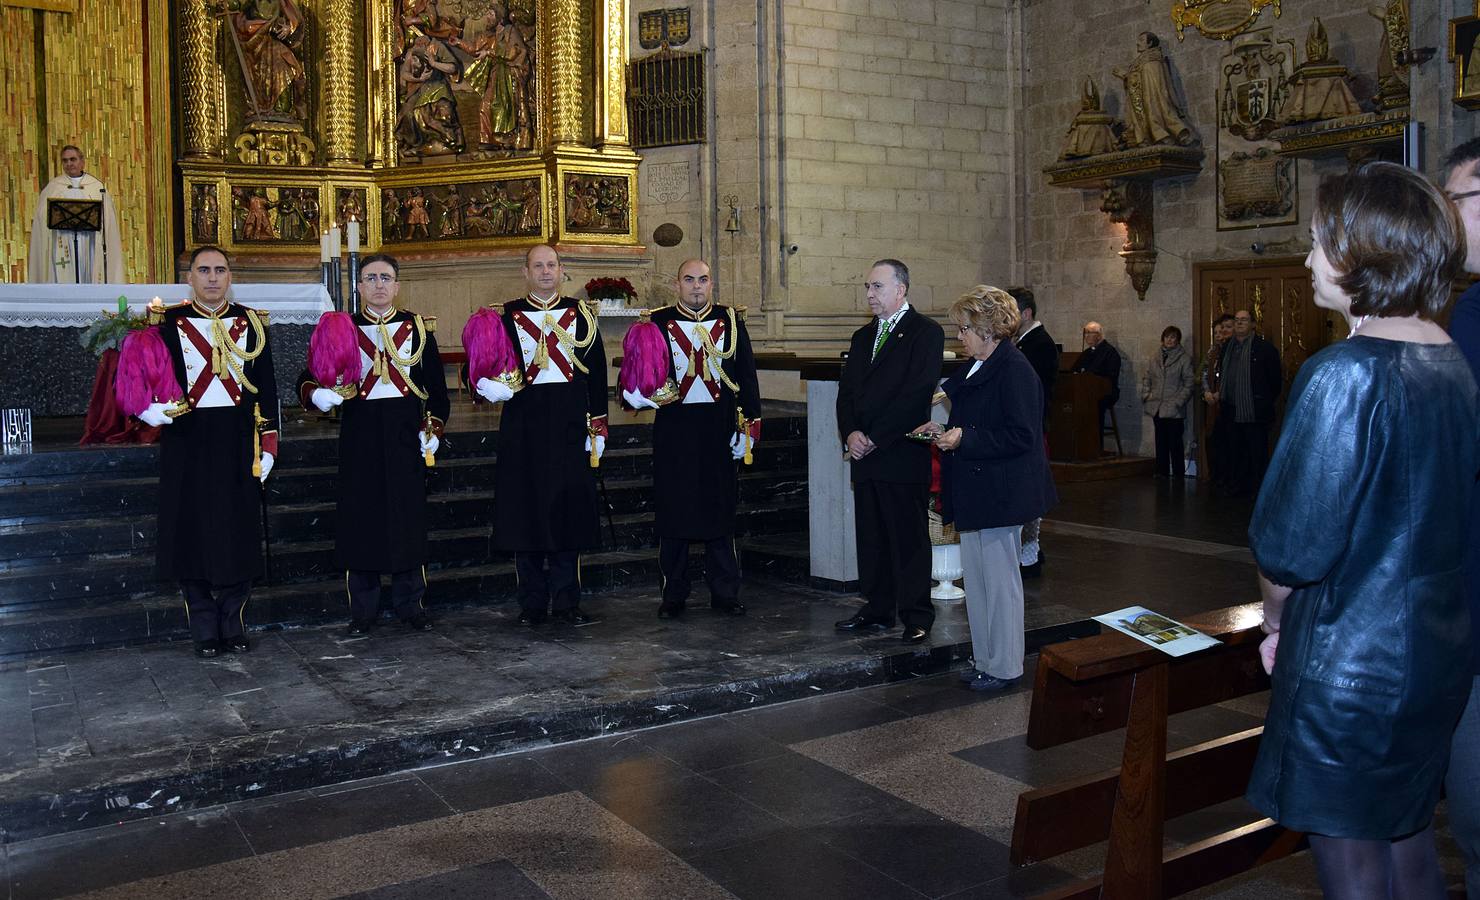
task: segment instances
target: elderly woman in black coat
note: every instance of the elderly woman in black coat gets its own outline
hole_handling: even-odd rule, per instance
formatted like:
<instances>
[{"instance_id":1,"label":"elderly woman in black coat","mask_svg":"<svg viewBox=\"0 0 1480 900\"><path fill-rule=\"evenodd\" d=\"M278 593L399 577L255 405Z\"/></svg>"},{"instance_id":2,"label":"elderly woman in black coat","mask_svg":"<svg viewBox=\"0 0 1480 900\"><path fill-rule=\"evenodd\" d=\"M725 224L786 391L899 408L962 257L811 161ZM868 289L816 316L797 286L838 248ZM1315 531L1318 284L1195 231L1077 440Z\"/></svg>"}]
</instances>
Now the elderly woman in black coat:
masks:
<instances>
[{"instance_id":1,"label":"elderly woman in black coat","mask_svg":"<svg viewBox=\"0 0 1480 900\"><path fill-rule=\"evenodd\" d=\"M1024 596L1019 568L1020 526L1043 515L1057 500L1044 450L1042 385L1033 368L1011 340L1020 322L1017 304L1006 292L981 284L954 303L949 315L971 361L957 370L942 386L950 401L950 417L944 429L937 423L923 424L916 432L933 435L942 455L942 518L959 531L975 665L967 674L972 690L1000 692L1022 676L1024 651Z\"/></svg>"}]
</instances>

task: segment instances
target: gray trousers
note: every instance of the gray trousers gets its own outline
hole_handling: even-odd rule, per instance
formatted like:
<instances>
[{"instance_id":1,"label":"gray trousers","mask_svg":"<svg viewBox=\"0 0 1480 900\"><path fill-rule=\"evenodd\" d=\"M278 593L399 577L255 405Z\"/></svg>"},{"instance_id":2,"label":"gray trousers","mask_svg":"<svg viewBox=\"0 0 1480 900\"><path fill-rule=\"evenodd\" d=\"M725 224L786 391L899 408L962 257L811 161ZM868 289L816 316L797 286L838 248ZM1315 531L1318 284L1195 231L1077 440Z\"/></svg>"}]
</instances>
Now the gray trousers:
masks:
<instances>
[{"instance_id":1,"label":"gray trousers","mask_svg":"<svg viewBox=\"0 0 1480 900\"><path fill-rule=\"evenodd\" d=\"M965 601L972 639L976 670L1001 679L1014 679L1022 676L1025 648L1024 621L1024 597L1019 565L1021 545L1019 525L959 532L966 596Z\"/></svg>"},{"instance_id":2,"label":"gray trousers","mask_svg":"<svg viewBox=\"0 0 1480 900\"><path fill-rule=\"evenodd\" d=\"M1480 676L1475 676L1467 705L1452 738L1450 761L1445 783L1449 824L1453 839L1460 848L1465 865L1465 882L1468 898L1480 898Z\"/></svg>"}]
</instances>

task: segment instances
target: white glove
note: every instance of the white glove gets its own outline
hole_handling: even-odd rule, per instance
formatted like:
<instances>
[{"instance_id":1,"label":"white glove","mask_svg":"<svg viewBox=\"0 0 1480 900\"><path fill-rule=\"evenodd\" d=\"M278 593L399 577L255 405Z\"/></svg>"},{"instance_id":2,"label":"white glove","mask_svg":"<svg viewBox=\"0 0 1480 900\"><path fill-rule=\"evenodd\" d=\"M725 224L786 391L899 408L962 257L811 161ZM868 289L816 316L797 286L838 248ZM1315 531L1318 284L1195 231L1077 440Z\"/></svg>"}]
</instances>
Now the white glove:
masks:
<instances>
[{"instance_id":1,"label":"white glove","mask_svg":"<svg viewBox=\"0 0 1480 900\"><path fill-rule=\"evenodd\" d=\"M505 402L513 396L513 391L502 383L486 378L480 378L475 386L477 393L491 403Z\"/></svg>"},{"instance_id":2,"label":"white glove","mask_svg":"<svg viewBox=\"0 0 1480 900\"><path fill-rule=\"evenodd\" d=\"M439 438L435 435L423 430L418 433L421 449L423 453L430 453L435 455L440 445Z\"/></svg>"},{"instance_id":3,"label":"white glove","mask_svg":"<svg viewBox=\"0 0 1480 900\"><path fill-rule=\"evenodd\" d=\"M745 442L746 437L738 432L733 435L730 443L733 459L740 460L745 456L746 449Z\"/></svg>"},{"instance_id":4,"label":"white glove","mask_svg":"<svg viewBox=\"0 0 1480 900\"><path fill-rule=\"evenodd\" d=\"M138 418L148 425L157 427L170 424L174 421L163 412L171 405L156 402L150 404L145 410L138 414Z\"/></svg>"},{"instance_id":5,"label":"white glove","mask_svg":"<svg viewBox=\"0 0 1480 900\"><path fill-rule=\"evenodd\" d=\"M333 391L321 387L316 389L310 394L310 401L322 412L327 413L333 408L342 404L344 398Z\"/></svg>"},{"instance_id":6,"label":"white glove","mask_svg":"<svg viewBox=\"0 0 1480 900\"><path fill-rule=\"evenodd\" d=\"M272 453L265 451L261 452L261 472L260 479L264 484L274 464L274 457Z\"/></svg>"},{"instance_id":7,"label":"white glove","mask_svg":"<svg viewBox=\"0 0 1480 900\"><path fill-rule=\"evenodd\" d=\"M606 437L598 434L595 438L595 450L597 459L599 460L603 457L606 441ZM588 454L592 448L592 438L588 435L585 444L584 449Z\"/></svg>"},{"instance_id":8,"label":"white glove","mask_svg":"<svg viewBox=\"0 0 1480 900\"><path fill-rule=\"evenodd\" d=\"M660 405L655 402L634 391L630 391L624 390L622 395L628 404L636 410L645 408L658 409Z\"/></svg>"}]
</instances>

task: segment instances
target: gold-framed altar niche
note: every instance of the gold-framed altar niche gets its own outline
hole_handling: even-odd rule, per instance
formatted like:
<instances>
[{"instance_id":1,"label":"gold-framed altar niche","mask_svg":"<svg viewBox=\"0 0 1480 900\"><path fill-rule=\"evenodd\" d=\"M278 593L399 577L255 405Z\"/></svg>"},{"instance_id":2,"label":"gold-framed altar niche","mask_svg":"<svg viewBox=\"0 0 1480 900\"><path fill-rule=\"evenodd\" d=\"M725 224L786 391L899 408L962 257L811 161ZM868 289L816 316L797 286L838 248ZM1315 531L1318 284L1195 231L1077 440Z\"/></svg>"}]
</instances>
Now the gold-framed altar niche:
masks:
<instances>
[{"instance_id":1,"label":"gold-framed altar niche","mask_svg":"<svg viewBox=\"0 0 1480 900\"><path fill-rule=\"evenodd\" d=\"M473 251L521 247L552 240L550 206L553 189L543 162L528 160L490 172L461 167L356 173L324 169L288 169L269 175L254 167L208 168L181 163L186 209L185 249L211 243L232 251L270 252L287 256L318 256L320 233L335 225L346 231L350 215L361 222L361 249L387 247L399 252L448 250ZM616 235L574 235L578 243L635 242L635 227Z\"/></svg>"},{"instance_id":2,"label":"gold-framed altar niche","mask_svg":"<svg viewBox=\"0 0 1480 900\"><path fill-rule=\"evenodd\" d=\"M477 250L522 247L549 241L552 233L550 209L551 185L545 165L541 160L508 160L493 168L481 166L447 166L436 169L417 167L379 172L374 178L368 213L378 245L400 252L438 250Z\"/></svg>"},{"instance_id":3,"label":"gold-framed altar niche","mask_svg":"<svg viewBox=\"0 0 1480 900\"><path fill-rule=\"evenodd\" d=\"M1448 21L1448 58L1452 61L1454 70L1454 87L1452 99L1455 104L1469 110L1480 109L1480 0L1476 0L1475 11L1472 15L1454 18Z\"/></svg>"},{"instance_id":4,"label":"gold-framed altar niche","mask_svg":"<svg viewBox=\"0 0 1480 900\"><path fill-rule=\"evenodd\" d=\"M580 155L558 153L554 162L553 175L556 193L552 201L557 226L555 236L557 240L589 245L638 245L637 218L633 204L638 190L636 158L611 160L594 152Z\"/></svg>"}]
</instances>

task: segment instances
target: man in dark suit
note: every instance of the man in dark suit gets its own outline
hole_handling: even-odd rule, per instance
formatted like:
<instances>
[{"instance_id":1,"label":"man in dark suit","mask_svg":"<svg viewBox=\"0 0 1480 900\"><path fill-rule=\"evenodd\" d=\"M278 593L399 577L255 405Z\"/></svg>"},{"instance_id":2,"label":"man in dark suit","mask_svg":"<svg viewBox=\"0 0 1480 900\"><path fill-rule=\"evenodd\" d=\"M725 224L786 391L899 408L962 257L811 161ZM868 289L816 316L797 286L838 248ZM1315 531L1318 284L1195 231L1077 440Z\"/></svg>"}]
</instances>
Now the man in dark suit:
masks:
<instances>
[{"instance_id":1,"label":"man in dark suit","mask_svg":"<svg viewBox=\"0 0 1480 900\"><path fill-rule=\"evenodd\" d=\"M1085 322L1082 333L1084 348L1074 365L1073 372L1097 375L1107 380L1111 391L1099 402L1101 426L1104 426L1105 414L1118 400L1120 392L1119 383L1121 364L1121 358L1117 349L1104 339L1102 327L1097 321Z\"/></svg>"},{"instance_id":2,"label":"man in dark suit","mask_svg":"<svg viewBox=\"0 0 1480 900\"><path fill-rule=\"evenodd\" d=\"M1254 332L1252 316L1247 309L1234 312L1234 337L1225 343L1221 368L1222 375L1219 394L1220 416L1228 416L1232 421L1231 441L1228 447L1229 491L1232 496L1251 496L1257 492L1268 464L1269 448L1269 430L1275 418L1276 403L1282 388L1282 373L1280 355L1274 345Z\"/></svg>"},{"instance_id":3,"label":"man in dark suit","mask_svg":"<svg viewBox=\"0 0 1480 900\"><path fill-rule=\"evenodd\" d=\"M905 643L925 640L935 613L929 596L931 560L927 513L931 463L929 447L904 436L930 418L932 400L942 369L944 332L938 324L912 309L907 300L910 273L902 262L884 258L871 267L866 284L867 304L876 319L854 333L840 382L836 417L850 464L854 492L856 541L861 592L868 604L857 614L836 624L839 631L858 632L889 628L900 619Z\"/></svg>"},{"instance_id":4,"label":"man in dark suit","mask_svg":"<svg viewBox=\"0 0 1480 900\"><path fill-rule=\"evenodd\" d=\"M1033 368L1043 386L1043 409L1045 433L1059 364L1059 349L1040 321L1036 317L1036 301L1031 289L1016 287L1007 291L1017 302L1021 318L1020 326L1013 341ZM1041 517L1023 525L1021 533L1020 569L1023 577L1033 578L1041 575L1043 556L1040 543Z\"/></svg>"}]
</instances>

